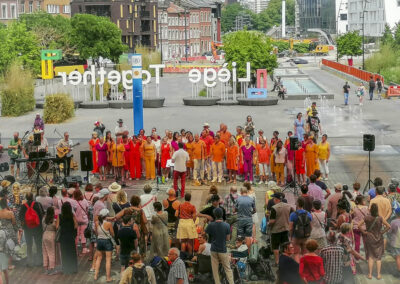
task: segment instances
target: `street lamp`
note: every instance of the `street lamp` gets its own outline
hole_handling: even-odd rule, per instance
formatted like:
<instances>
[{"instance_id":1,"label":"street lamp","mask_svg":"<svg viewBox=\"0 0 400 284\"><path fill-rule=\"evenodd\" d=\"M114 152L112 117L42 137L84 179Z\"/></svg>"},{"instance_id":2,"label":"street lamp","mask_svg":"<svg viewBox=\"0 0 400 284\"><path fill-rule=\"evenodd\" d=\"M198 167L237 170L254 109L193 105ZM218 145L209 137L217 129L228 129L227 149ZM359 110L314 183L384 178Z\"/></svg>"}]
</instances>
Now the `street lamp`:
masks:
<instances>
[{"instance_id":1,"label":"street lamp","mask_svg":"<svg viewBox=\"0 0 400 284\"><path fill-rule=\"evenodd\" d=\"M369 1L365 0L363 0L363 4L362 19L363 19L362 24L362 69L365 70L365 36L365 17L365 11L367 1L369 4Z\"/></svg>"},{"instance_id":2,"label":"street lamp","mask_svg":"<svg viewBox=\"0 0 400 284\"><path fill-rule=\"evenodd\" d=\"M185 50L186 64L188 60L188 53L187 38L187 22L186 11L186 7L184 10L184 18L185 22L184 20L185 26Z\"/></svg>"}]
</instances>

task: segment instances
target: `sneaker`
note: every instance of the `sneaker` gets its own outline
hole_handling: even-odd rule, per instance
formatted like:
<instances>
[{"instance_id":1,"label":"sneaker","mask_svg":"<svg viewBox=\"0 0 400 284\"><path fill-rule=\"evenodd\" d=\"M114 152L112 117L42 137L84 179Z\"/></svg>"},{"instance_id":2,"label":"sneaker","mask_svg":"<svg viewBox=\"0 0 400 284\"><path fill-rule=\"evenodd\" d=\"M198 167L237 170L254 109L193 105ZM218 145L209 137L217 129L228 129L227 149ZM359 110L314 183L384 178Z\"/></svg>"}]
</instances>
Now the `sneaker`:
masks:
<instances>
[{"instance_id":1,"label":"sneaker","mask_svg":"<svg viewBox=\"0 0 400 284\"><path fill-rule=\"evenodd\" d=\"M324 180L327 181L328 181L328 177L325 177Z\"/></svg>"},{"instance_id":2,"label":"sneaker","mask_svg":"<svg viewBox=\"0 0 400 284\"><path fill-rule=\"evenodd\" d=\"M59 272L55 269L51 269L53 270L49 270L48 275L50 276L55 275Z\"/></svg>"},{"instance_id":3,"label":"sneaker","mask_svg":"<svg viewBox=\"0 0 400 284\"><path fill-rule=\"evenodd\" d=\"M162 183L165 183L165 177L163 175L162 179Z\"/></svg>"},{"instance_id":4,"label":"sneaker","mask_svg":"<svg viewBox=\"0 0 400 284\"><path fill-rule=\"evenodd\" d=\"M260 182L257 184L261 184L259 185L263 184L263 182L261 179Z\"/></svg>"}]
</instances>

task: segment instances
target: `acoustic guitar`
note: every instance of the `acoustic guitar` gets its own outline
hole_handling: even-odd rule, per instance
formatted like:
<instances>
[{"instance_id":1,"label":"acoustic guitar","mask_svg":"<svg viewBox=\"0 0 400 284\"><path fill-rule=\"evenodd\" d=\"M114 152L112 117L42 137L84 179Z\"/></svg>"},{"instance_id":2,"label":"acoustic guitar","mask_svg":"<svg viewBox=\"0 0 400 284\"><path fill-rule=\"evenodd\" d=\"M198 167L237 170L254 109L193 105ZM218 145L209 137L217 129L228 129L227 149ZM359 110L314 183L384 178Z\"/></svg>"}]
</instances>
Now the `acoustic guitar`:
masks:
<instances>
[{"instance_id":1,"label":"acoustic guitar","mask_svg":"<svg viewBox=\"0 0 400 284\"><path fill-rule=\"evenodd\" d=\"M78 143L75 144L70 147L71 146L62 147L58 147L57 150L57 156L60 158L62 158L70 152L71 148L75 147L76 146L80 145L79 141Z\"/></svg>"}]
</instances>

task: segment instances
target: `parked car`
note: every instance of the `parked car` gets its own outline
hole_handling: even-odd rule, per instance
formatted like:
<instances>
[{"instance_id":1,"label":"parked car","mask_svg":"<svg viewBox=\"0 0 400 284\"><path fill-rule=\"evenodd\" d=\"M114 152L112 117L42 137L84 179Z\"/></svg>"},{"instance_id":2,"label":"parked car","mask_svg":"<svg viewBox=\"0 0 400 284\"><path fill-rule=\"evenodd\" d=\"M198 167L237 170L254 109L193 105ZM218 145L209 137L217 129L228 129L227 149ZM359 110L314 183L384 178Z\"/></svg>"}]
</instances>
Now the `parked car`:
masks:
<instances>
[{"instance_id":1,"label":"parked car","mask_svg":"<svg viewBox=\"0 0 400 284\"><path fill-rule=\"evenodd\" d=\"M304 59L298 58L293 58L295 59L290 59L285 62L292 62L296 64L308 64L308 61Z\"/></svg>"}]
</instances>

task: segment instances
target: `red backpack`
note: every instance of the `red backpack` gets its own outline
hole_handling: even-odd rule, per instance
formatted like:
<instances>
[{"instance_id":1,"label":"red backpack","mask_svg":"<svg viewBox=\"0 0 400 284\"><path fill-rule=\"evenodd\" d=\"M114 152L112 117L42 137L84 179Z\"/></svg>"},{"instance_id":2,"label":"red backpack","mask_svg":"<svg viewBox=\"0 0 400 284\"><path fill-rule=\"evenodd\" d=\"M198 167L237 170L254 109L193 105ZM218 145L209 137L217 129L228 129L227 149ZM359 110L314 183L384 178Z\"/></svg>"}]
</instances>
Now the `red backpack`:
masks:
<instances>
[{"instance_id":1,"label":"red backpack","mask_svg":"<svg viewBox=\"0 0 400 284\"><path fill-rule=\"evenodd\" d=\"M35 228L39 226L40 224L39 217L37 213L33 208L35 202L33 201L30 208L26 202L25 205L27 208L27 210L25 214L25 223L28 228Z\"/></svg>"}]
</instances>

